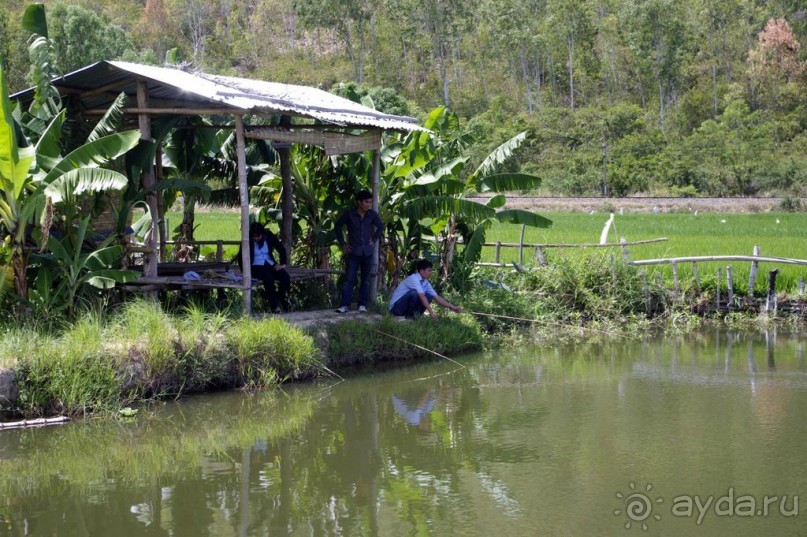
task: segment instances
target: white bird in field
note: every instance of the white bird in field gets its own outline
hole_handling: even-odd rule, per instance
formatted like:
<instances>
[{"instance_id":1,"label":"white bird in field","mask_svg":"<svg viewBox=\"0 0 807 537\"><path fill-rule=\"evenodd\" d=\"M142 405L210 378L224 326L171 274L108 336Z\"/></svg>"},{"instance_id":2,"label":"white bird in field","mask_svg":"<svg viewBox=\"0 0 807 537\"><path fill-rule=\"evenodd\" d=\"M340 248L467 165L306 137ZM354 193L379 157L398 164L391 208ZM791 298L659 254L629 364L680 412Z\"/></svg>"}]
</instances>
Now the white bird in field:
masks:
<instances>
[{"instance_id":1,"label":"white bird in field","mask_svg":"<svg viewBox=\"0 0 807 537\"><path fill-rule=\"evenodd\" d=\"M654 214L658 214L659 211L657 206L654 206L652 210Z\"/></svg>"},{"instance_id":2,"label":"white bird in field","mask_svg":"<svg viewBox=\"0 0 807 537\"><path fill-rule=\"evenodd\" d=\"M720 222L720 223L725 224L726 222L726 220L725 219L721 219Z\"/></svg>"},{"instance_id":3,"label":"white bird in field","mask_svg":"<svg viewBox=\"0 0 807 537\"><path fill-rule=\"evenodd\" d=\"M589 215L594 215L595 213L594 209L593 211L592 209L589 213Z\"/></svg>"},{"instance_id":4,"label":"white bird in field","mask_svg":"<svg viewBox=\"0 0 807 537\"><path fill-rule=\"evenodd\" d=\"M699 215L698 214L698 210L695 210L693 214L695 216Z\"/></svg>"},{"instance_id":5,"label":"white bird in field","mask_svg":"<svg viewBox=\"0 0 807 537\"><path fill-rule=\"evenodd\" d=\"M776 222L776 224L780 224L780 221L777 217Z\"/></svg>"},{"instance_id":6,"label":"white bird in field","mask_svg":"<svg viewBox=\"0 0 807 537\"><path fill-rule=\"evenodd\" d=\"M624 214L624 208L620 208L619 210L619 214L622 215Z\"/></svg>"}]
</instances>

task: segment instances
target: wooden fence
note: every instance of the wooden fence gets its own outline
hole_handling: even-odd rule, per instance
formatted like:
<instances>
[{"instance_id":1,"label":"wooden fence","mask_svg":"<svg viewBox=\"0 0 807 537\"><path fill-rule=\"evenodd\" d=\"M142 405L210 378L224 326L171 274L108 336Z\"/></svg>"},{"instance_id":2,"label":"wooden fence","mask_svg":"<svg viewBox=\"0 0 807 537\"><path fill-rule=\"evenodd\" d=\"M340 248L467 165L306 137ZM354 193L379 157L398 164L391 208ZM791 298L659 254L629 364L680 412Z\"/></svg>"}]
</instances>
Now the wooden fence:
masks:
<instances>
[{"instance_id":1,"label":"wooden fence","mask_svg":"<svg viewBox=\"0 0 807 537\"><path fill-rule=\"evenodd\" d=\"M546 266L548 263L545 250L549 249L558 248L570 249L577 248L622 248L624 262L629 262L629 246L668 241L666 237L637 241L628 242L624 239L617 243L610 243L600 244L596 243L568 244L560 243L556 244L544 243L540 244L536 243L523 243L523 233L521 242L517 243L506 243L500 242L486 243L482 246L491 247L495 247L495 261L491 263L489 262L480 262L476 264L480 266L503 268L512 268L511 263L503 263L501 260L501 254L502 248L518 248L519 264L523 264L525 249L535 251L535 260L542 266Z\"/></svg>"},{"instance_id":2,"label":"wooden fence","mask_svg":"<svg viewBox=\"0 0 807 537\"><path fill-rule=\"evenodd\" d=\"M738 261L751 263L747 293L749 298L753 297L760 262L807 266L807 260L761 256L759 246L755 244L752 255L693 256L632 261L628 263L635 266L644 266L668 264L672 266L674 284L676 293L680 293L681 289L678 268L680 263L692 263L692 271L696 286L698 282L698 263L710 262ZM765 311L777 310L775 289L775 285L778 269L774 269L768 272L768 287L765 305ZM731 265L726 265L726 281L728 305L730 310L735 301L733 269ZM722 267L718 267L716 274L716 302L719 308L721 301L721 286L723 274ZM799 296L803 296L805 291L805 282L802 276L798 282Z\"/></svg>"}]
</instances>

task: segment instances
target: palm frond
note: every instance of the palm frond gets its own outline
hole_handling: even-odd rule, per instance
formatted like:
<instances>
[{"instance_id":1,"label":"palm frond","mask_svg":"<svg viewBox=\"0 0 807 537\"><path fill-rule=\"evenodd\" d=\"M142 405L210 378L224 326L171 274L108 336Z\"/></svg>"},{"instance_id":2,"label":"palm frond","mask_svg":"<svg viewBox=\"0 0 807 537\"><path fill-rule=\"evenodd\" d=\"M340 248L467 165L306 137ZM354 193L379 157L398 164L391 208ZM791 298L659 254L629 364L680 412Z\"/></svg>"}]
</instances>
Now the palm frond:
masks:
<instances>
[{"instance_id":1,"label":"palm frond","mask_svg":"<svg viewBox=\"0 0 807 537\"><path fill-rule=\"evenodd\" d=\"M464 257L466 262L474 263L478 262L481 257L482 248L484 244L486 236L486 230L484 225L479 225L474 230L465 246L464 253Z\"/></svg>"}]
</instances>

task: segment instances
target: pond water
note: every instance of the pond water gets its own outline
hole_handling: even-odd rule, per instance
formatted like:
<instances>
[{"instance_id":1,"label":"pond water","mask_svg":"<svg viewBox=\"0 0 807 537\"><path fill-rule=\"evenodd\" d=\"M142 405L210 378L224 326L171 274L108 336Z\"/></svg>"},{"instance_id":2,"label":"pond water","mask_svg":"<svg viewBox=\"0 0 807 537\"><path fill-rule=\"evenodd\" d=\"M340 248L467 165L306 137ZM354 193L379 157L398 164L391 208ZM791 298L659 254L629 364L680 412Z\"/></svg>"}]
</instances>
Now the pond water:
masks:
<instances>
[{"instance_id":1,"label":"pond water","mask_svg":"<svg viewBox=\"0 0 807 537\"><path fill-rule=\"evenodd\" d=\"M215 394L166 403L130 421L93 419L45 429L0 432L0 536L184 535L464 535L802 535L807 533L807 375L803 338L773 333L742 335L722 332L655 340L625 340L512 350L461 357L464 367L443 361L366 374L341 382L329 381L275 392Z\"/></svg>"}]
</instances>

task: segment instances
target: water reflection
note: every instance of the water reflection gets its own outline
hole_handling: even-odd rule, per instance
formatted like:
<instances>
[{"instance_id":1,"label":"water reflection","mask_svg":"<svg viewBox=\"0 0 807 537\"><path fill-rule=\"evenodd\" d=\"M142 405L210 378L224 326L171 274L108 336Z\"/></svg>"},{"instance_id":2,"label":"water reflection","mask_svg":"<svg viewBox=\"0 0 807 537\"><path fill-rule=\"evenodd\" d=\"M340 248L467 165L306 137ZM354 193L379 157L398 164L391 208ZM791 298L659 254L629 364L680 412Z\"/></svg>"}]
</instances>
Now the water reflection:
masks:
<instances>
[{"instance_id":1,"label":"water reflection","mask_svg":"<svg viewBox=\"0 0 807 537\"><path fill-rule=\"evenodd\" d=\"M670 500L677 494L718 494L733 486L752 494L807 494L807 474L802 447L807 436L802 425L807 399L803 343L798 337L768 332L751 338L734 333L700 334L627 344L597 341L559 348L538 348L467 357L463 369L441 361L338 383L299 387L282 394L222 394L163 405L155 413L132 422L89 421L60 428L0 433L0 536L35 535L489 535L493 534L614 535L624 530L625 520L614 515L621 505L615 495L633 482L652 483L654 492ZM700 526L666 512L657 523L665 534L697 533L709 535L802 534L805 527L797 517L711 518Z\"/></svg>"}]
</instances>

